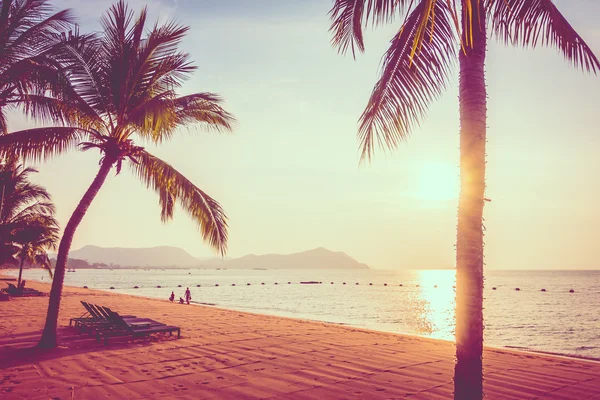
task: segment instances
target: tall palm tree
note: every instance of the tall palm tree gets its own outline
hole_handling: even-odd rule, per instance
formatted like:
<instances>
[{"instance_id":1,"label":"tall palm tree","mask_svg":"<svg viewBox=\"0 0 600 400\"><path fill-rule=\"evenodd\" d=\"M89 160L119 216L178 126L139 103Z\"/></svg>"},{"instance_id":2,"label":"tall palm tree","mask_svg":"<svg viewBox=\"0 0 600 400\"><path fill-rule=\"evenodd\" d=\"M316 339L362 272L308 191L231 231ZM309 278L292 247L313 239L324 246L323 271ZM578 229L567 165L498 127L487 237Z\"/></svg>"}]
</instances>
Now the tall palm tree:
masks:
<instances>
[{"instance_id":1,"label":"tall palm tree","mask_svg":"<svg viewBox=\"0 0 600 400\"><path fill-rule=\"evenodd\" d=\"M459 66L460 137L460 169L461 185L458 212L456 267L456 338L455 399L478 399L482 397L483 301L483 209L485 198L486 92L484 66L489 25L492 36L507 44L529 47L554 46L575 66L595 74L600 68L598 59L550 0L335 0L330 13L332 20L332 43L342 53L364 51L362 28L369 23L379 25L392 22L395 17L404 15L404 21L384 56L381 75L359 120L359 138L363 160L370 160L376 146L392 149L405 139L424 117L430 104L442 94L457 59Z\"/></svg>"},{"instance_id":2,"label":"tall palm tree","mask_svg":"<svg viewBox=\"0 0 600 400\"><path fill-rule=\"evenodd\" d=\"M224 255L227 241L227 218L219 203L206 194L173 167L135 143L133 137L159 144L172 138L179 127L195 123L216 131L230 131L234 118L219 105L220 97L210 93L201 93L179 96L176 91L195 68L191 63L189 55L177 49L188 28L172 22L161 26L157 24L145 32L147 13L145 7L136 19L124 1L118 1L101 19L103 31L99 37L80 40L76 37L66 42L60 59L74 91L70 97L56 102L36 105L35 114L50 115L62 112L72 125L63 127L33 129L17 132L0 137L0 151L17 154L27 159L37 160L57 155L78 145L82 150L97 149L101 154L99 171L66 225L59 247L45 328L39 346L53 348L56 344L56 329L67 258L75 231L111 170L115 168L118 175L123 164L128 164L141 181L158 193L162 221L171 220L176 202L198 223L203 239Z\"/></svg>"},{"instance_id":3,"label":"tall palm tree","mask_svg":"<svg viewBox=\"0 0 600 400\"><path fill-rule=\"evenodd\" d=\"M8 162L0 168L0 189L2 193L0 213L0 264L20 264L18 283L20 286L24 262L37 265L48 270L52 276L48 257L46 253L46 249L55 249L58 242L58 224L53 215L55 210L48 192L41 186L31 183L29 179L30 175L38 171L32 168L25 168L13 158L9 158Z\"/></svg>"},{"instance_id":4,"label":"tall palm tree","mask_svg":"<svg viewBox=\"0 0 600 400\"><path fill-rule=\"evenodd\" d=\"M49 99L46 95L49 90L58 97L68 87L55 57L61 41L61 32L70 28L73 20L71 10L63 10L55 13L48 0L1 0L0 5L0 135L7 134L6 110L15 107L20 106L28 112L39 103L45 104Z\"/></svg>"}]
</instances>

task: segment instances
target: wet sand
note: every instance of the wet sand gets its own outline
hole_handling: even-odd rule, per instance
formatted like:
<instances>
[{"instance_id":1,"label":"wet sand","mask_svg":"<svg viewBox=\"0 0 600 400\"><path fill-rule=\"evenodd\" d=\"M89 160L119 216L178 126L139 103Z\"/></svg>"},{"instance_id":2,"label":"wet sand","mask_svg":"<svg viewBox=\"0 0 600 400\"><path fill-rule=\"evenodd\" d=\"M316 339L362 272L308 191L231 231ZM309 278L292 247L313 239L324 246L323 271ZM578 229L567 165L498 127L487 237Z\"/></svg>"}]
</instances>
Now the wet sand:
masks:
<instances>
[{"instance_id":1,"label":"wet sand","mask_svg":"<svg viewBox=\"0 0 600 400\"><path fill-rule=\"evenodd\" d=\"M32 348L39 338L45 319L48 297L14 299L0 303L0 396L3 400L29 398L38 399L96 399L103 398L126 399L257 399L381 399L409 397L413 399L452 399L454 346L449 342L367 330L332 324L233 311L207 306L181 305L159 300L77 288L65 287L59 323L60 347L43 353ZM487 348L484 355L485 393L488 399L600 399L600 363L531 353ZM182 339L167 336L133 339L112 339L107 346L68 327L69 318L83 314L80 300L107 306L122 313L152 318L182 328ZM50 285L28 282L28 286L47 292ZM202 288L191 288L195 293Z\"/></svg>"}]
</instances>

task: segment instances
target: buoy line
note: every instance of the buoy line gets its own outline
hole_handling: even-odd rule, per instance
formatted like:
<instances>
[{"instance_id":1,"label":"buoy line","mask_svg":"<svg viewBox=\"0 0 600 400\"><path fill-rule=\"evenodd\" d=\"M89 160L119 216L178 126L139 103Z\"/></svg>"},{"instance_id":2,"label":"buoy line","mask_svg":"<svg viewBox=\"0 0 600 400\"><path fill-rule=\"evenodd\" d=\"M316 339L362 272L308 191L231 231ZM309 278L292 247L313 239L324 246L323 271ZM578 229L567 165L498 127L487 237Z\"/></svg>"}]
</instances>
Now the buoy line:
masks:
<instances>
[{"instance_id":1,"label":"buoy line","mask_svg":"<svg viewBox=\"0 0 600 400\"><path fill-rule=\"evenodd\" d=\"M141 289L171 289L187 287L191 287L193 286L198 288L205 287L220 287L219 282L214 284L205 284L204 286L200 284L190 285L185 285L179 284L175 286L162 286L164 285L149 286L145 287L140 285L135 285L131 287L123 288L117 288L113 286L105 288L94 288L92 289L107 290ZM322 285L323 281L306 281L294 282L288 281L287 285ZM400 283L395 287L407 287L424 288L439 289L437 284L430 286L423 286L419 284L415 284L408 286ZM244 285L237 283L232 283L228 286L234 287L239 286L253 286L251 285L267 286L267 282L262 282L254 284L252 282L248 282ZM389 287L388 283L381 283L381 284L369 282L367 286L374 287ZM549 292L548 288L541 288L538 292ZM514 287L513 290L518 292L523 291L520 287ZM494 286L490 289L497 292L500 288ZM576 292L572 288L565 292L572 293ZM271 284L278 286L280 282L275 282ZM360 282L355 282L355 286L360 286ZM88 289L88 285L85 285L81 288ZM331 281L329 285L335 285L335 282ZM341 285L347 285L347 282L342 282ZM564 291L554 291L554 293L560 292L564 293ZM453 286L451 287L454 289L457 287Z\"/></svg>"}]
</instances>

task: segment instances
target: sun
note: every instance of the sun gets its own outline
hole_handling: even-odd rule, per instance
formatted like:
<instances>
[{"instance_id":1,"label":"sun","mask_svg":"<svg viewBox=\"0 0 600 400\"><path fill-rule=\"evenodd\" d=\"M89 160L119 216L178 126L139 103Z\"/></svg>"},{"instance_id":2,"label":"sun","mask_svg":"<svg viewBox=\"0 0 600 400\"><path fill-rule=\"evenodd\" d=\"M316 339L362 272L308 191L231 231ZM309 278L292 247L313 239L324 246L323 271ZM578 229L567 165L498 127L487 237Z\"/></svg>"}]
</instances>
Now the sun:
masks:
<instances>
[{"instance_id":1,"label":"sun","mask_svg":"<svg viewBox=\"0 0 600 400\"><path fill-rule=\"evenodd\" d=\"M437 201L445 201L457 198L459 193L459 168L448 163L438 162L428 162L421 165L418 172L417 188L416 197L422 200Z\"/></svg>"}]
</instances>

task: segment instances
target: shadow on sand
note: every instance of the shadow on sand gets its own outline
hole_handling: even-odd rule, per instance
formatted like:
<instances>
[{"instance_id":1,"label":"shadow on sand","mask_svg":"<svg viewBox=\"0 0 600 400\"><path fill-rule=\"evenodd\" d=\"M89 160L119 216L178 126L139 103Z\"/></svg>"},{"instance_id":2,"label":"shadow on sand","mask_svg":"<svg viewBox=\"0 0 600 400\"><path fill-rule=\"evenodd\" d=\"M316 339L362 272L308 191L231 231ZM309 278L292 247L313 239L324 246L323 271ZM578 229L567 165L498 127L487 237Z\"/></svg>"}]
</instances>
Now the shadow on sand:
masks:
<instances>
[{"instance_id":1,"label":"shadow on sand","mask_svg":"<svg viewBox=\"0 0 600 400\"><path fill-rule=\"evenodd\" d=\"M98 342L95 337L84 333L79 334L74 327L60 327L58 331L59 343L57 347L52 349L39 349L37 344L42 334L42 330L13 334L0 338L0 369L13 367L81 354L107 350L117 350L135 346L136 348L149 346L158 341L177 340L176 336L159 336L139 338L119 337L112 338L109 344L105 346L102 341Z\"/></svg>"}]
</instances>

